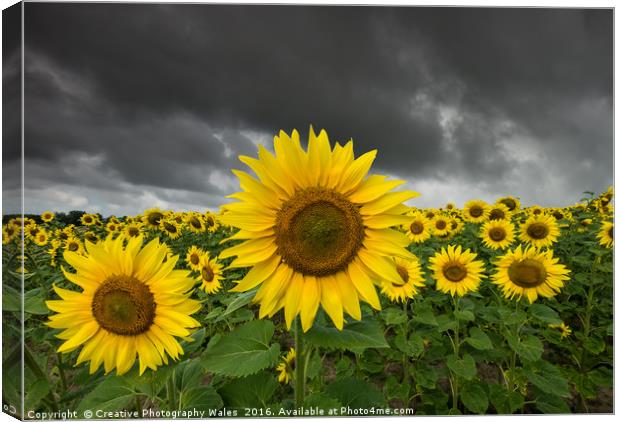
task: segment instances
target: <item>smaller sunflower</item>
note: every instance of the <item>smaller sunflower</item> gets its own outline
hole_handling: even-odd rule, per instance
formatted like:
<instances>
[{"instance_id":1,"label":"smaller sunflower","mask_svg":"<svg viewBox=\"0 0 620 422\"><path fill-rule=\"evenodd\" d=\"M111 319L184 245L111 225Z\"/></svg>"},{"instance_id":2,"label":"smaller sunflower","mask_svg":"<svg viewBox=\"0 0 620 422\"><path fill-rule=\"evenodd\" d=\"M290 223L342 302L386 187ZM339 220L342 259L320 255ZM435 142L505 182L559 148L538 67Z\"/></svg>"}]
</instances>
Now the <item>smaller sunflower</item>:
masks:
<instances>
[{"instance_id":1,"label":"smaller sunflower","mask_svg":"<svg viewBox=\"0 0 620 422\"><path fill-rule=\"evenodd\" d=\"M142 232L142 228L141 224L137 223L133 222L135 223L130 223L126 224L123 230L123 231L128 238L141 236Z\"/></svg>"},{"instance_id":2,"label":"smaller sunflower","mask_svg":"<svg viewBox=\"0 0 620 422\"><path fill-rule=\"evenodd\" d=\"M219 226L219 223L215 214L209 211L207 211L206 210L204 219L207 230L212 233L216 231Z\"/></svg>"},{"instance_id":3,"label":"smaller sunflower","mask_svg":"<svg viewBox=\"0 0 620 422\"><path fill-rule=\"evenodd\" d=\"M200 264L201 258L205 253L205 251L199 248L194 245L192 245L189 249L186 256L185 260L191 270L200 271Z\"/></svg>"},{"instance_id":4,"label":"smaller sunflower","mask_svg":"<svg viewBox=\"0 0 620 422\"><path fill-rule=\"evenodd\" d=\"M604 222L597 236L599 240L599 244L607 248L613 248L614 244L614 226L613 222Z\"/></svg>"},{"instance_id":5,"label":"smaller sunflower","mask_svg":"<svg viewBox=\"0 0 620 422\"><path fill-rule=\"evenodd\" d=\"M563 265L558 263L560 258L554 258L552 250L540 251L533 247L528 247L523 250L520 244L516 249L507 253L499 259L496 265L496 271L492 278L493 283L501 286L504 298L511 299L516 296L519 300L525 295L531 304L540 296L549 298L554 296L562 289L570 271Z\"/></svg>"},{"instance_id":6,"label":"smaller sunflower","mask_svg":"<svg viewBox=\"0 0 620 422\"><path fill-rule=\"evenodd\" d=\"M159 229L171 239L175 239L179 237L181 233L181 228L179 224L173 219L161 219Z\"/></svg>"},{"instance_id":7,"label":"smaller sunflower","mask_svg":"<svg viewBox=\"0 0 620 422\"><path fill-rule=\"evenodd\" d=\"M35 236L33 240L35 241L33 242L39 246L46 246L49 240L49 235L47 231L45 230L40 230Z\"/></svg>"},{"instance_id":8,"label":"smaller sunflower","mask_svg":"<svg viewBox=\"0 0 620 422\"><path fill-rule=\"evenodd\" d=\"M204 253L200 260L199 267L201 286L204 291L208 294L212 294L217 292L221 288L222 268L215 258L211 259L208 253Z\"/></svg>"},{"instance_id":9,"label":"smaller sunflower","mask_svg":"<svg viewBox=\"0 0 620 422\"><path fill-rule=\"evenodd\" d=\"M82 254L84 251L84 247L82 243L78 238L71 236L65 241L64 246L65 251L74 252L78 254Z\"/></svg>"},{"instance_id":10,"label":"smaller sunflower","mask_svg":"<svg viewBox=\"0 0 620 422\"><path fill-rule=\"evenodd\" d=\"M527 209L527 213L532 216L536 216L539 215L544 214L544 209L541 207L537 205L535 205L528 208Z\"/></svg>"},{"instance_id":11,"label":"smaller sunflower","mask_svg":"<svg viewBox=\"0 0 620 422\"><path fill-rule=\"evenodd\" d=\"M546 247L550 246L557 241L560 231L554 217L543 213L539 215L534 215L526 220L520 227L520 240L537 248Z\"/></svg>"},{"instance_id":12,"label":"smaller sunflower","mask_svg":"<svg viewBox=\"0 0 620 422\"><path fill-rule=\"evenodd\" d=\"M19 233L19 229L14 225L12 224L7 224L3 226L2 233L2 242L3 244L7 244L11 242L17 235Z\"/></svg>"},{"instance_id":13,"label":"smaller sunflower","mask_svg":"<svg viewBox=\"0 0 620 422\"><path fill-rule=\"evenodd\" d=\"M205 223L201 214L194 212L190 212L185 218L185 222L190 231L194 233L202 233L206 231L206 227Z\"/></svg>"},{"instance_id":14,"label":"smaller sunflower","mask_svg":"<svg viewBox=\"0 0 620 422\"><path fill-rule=\"evenodd\" d=\"M485 245L495 250L507 248L514 240L514 227L509 221L503 220L490 220L482 226L480 237L482 238Z\"/></svg>"},{"instance_id":15,"label":"smaller sunflower","mask_svg":"<svg viewBox=\"0 0 620 422\"><path fill-rule=\"evenodd\" d=\"M41 230L40 227L35 224L30 224L26 226L25 225L24 230L26 235L29 239L34 240L36 236L37 233Z\"/></svg>"},{"instance_id":16,"label":"smaller sunflower","mask_svg":"<svg viewBox=\"0 0 620 422\"><path fill-rule=\"evenodd\" d=\"M55 215L53 212L49 211L44 211L41 215L41 220L47 223L47 222L51 222L54 219Z\"/></svg>"},{"instance_id":17,"label":"smaller sunflower","mask_svg":"<svg viewBox=\"0 0 620 422\"><path fill-rule=\"evenodd\" d=\"M95 243L99 241L99 237L92 231L88 231L84 233L84 239L90 242Z\"/></svg>"},{"instance_id":18,"label":"smaller sunflower","mask_svg":"<svg viewBox=\"0 0 620 422\"><path fill-rule=\"evenodd\" d=\"M448 234L450 230L450 219L443 215L439 214L434 217L435 218L431 221L432 225L432 230L434 235L438 237L444 236Z\"/></svg>"},{"instance_id":19,"label":"smaller sunflower","mask_svg":"<svg viewBox=\"0 0 620 422\"><path fill-rule=\"evenodd\" d=\"M86 213L81 216L80 220L82 225L87 226L91 226L96 224L98 220L97 216L96 216L92 214Z\"/></svg>"},{"instance_id":20,"label":"smaller sunflower","mask_svg":"<svg viewBox=\"0 0 620 422\"><path fill-rule=\"evenodd\" d=\"M146 226L150 228L157 229L160 227L160 222L164 216L164 212L158 208L153 208L146 210L143 214L143 221L146 225Z\"/></svg>"},{"instance_id":21,"label":"smaller sunflower","mask_svg":"<svg viewBox=\"0 0 620 422\"><path fill-rule=\"evenodd\" d=\"M489 206L489 220L510 220L511 216L511 212L505 204L500 203Z\"/></svg>"},{"instance_id":22,"label":"smaller sunflower","mask_svg":"<svg viewBox=\"0 0 620 422\"><path fill-rule=\"evenodd\" d=\"M73 236L73 231L71 226L68 226L62 229L58 229L54 232L55 238L64 242L65 241L70 237Z\"/></svg>"},{"instance_id":23,"label":"smaller sunflower","mask_svg":"<svg viewBox=\"0 0 620 422\"><path fill-rule=\"evenodd\" d=\"M117 222L113 221L109 221L106 225L106 229L109 234L112 234L120 232L121 228L120 224Z\"/></svg>"},{"instance_id":24,"label":"smaller sunflower","mask_svg":"<svg viewBox=\"0 0 620 422\"><path fill-rule=\"evenodd\" d=\"M554 329L558 329L560 332L560 338L563 339L571 335L572 333L572 329L563 322L559 324L549 324L548 327Z\"/></svg>"},{"instance_id":25,"label":"smaller sunflower","mask_svg":"<svg viewBox=\"0 0 620 422\"><path fill-rule=\"evenodd\" d=\"M499 198L496 202L496 203L500 203L506 206L510 212L513 212L519 209L521 206L519 199L515 197L511 196L507 196L505 197Z\"/></svg>"},{"instance_id":26,"label":"smaller sunflower","mask_svg":"<svg viewBox=\"0 0 620 422\"><path fill-rule=\"evenodd\" d=\"M430 220L428 220L422 213L415 212L412 216L413 218L410 224L404 227L407 235L412 242L417 243L421 243L429 239L431 236L432 225Z\"/></svg>"},{"instance_id":27,"label":"smaller sunflower","mask_svg":"<svg viewBox=\"0 0 620 422\"><path fill-rule=\"evenodd\" d=\"M445 209L448 211L452 211L456 210L456 205L452 202L448 202L446 205Z\"/></svg>"},{"instance_id":28,"label":"smaller sunflower","mask_svg":"<svg viewBox=\"0 0 620 422\"><path fill-rule=\"evenodd\" d=\"M290 348L290 350L281 358L281 362L277 365L276 370L279 374L278 377L278 381L283 384L288 384L293 377L296 357L296 353L294 348Z\"/></svg>"},{"instance_id":29,"label":"smaller sunflower","mask_svg":"<svg viewBox=\"0 0 620 422\"><path fill-rule=\"evenodd\" d=\"M483 278L484 265L482 261L476 259L477 256L468 249L462 252L462 246L456 246L450 245L447 249L444 248L429 259L430 266L429 267L433 272L434 277L437 283L436 286L438 290L453 295L462 296L471 291L477 291L482 278Z\"/></svg>"},{"instance_id":30,"label":"smaller sunflower","mask_svg":"<svg viewBox=\"0 0 620 422\"><path fill-rule=\"evenodd\" d=\"M481 200L473 200L466 202L463 211L463 216L466 220L470 222L477 223L482 222L488 219L489 215L489 208L487 203Z\"/></svg>"},{"instance_id":31,"label":"smaller sunflower","mask_svg":"<svg viewBox=\"0 0 620 422\"><path fill-rule=\"evenodd\" d=\"M436 217L435 216L439 214L439 211L436 209L428 209L424 211L423 212L424 217L428 219L428 220L432 220Z\"/></svg>"},{"instance_id":32,"label":"smaller sunflower","mask_svg":"<svg viewBox=\"0 0 620 422\"><path fill-rule=\"evenodd\" d=\"M394 261L397 271L404 283L397 285L386 279L382 279L381 284L381 292L388 297L391 302L404 302L408 299L418 294L418 288L424 286L424 281L423 274L419 260L415 257L409 261L401 258L395 257Z\"/></svg>"}]
</instances>

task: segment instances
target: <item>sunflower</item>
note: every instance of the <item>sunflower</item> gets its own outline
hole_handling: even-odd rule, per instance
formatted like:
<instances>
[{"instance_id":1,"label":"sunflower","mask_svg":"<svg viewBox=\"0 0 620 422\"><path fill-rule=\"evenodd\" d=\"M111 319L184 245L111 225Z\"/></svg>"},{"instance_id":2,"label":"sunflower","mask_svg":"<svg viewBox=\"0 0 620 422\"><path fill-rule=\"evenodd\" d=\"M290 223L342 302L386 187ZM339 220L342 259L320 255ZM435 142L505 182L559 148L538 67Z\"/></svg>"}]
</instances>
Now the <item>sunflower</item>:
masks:
<instances>
[{"instance_id":1,"label":"sunflower","mask_svg":"<svg viewBox=\"0 0 620 422\"><path fill-rule=\"evenodd\" d=\"M425 241L431 237L431 233L432 227L431 221L427 219L424 215L416 211L412 216L413 218L408 225L405 226L406 233L410 240L415 243L421 243Z\"/></svg>"},{"instance_id":2,"label":"sunflower","mask_svg":"<svg viewBox=\"0 0 620 422\"><path fill-rule=\"evenodd\" d=\"M510 220L511 216L511 213L507 206L502 203L491 205L489 207L489 220Z\"/></svg>"},{"instance_id":3,"label":"sunflower","mask_svg":"<svg viewBox=\"0 0 620 422\"><path fill-rule=\"evenodd\" d=\"M46 301L48 308L56 313L47 323L50 327L65 330L56 336L66 341L58 348L58 352L68 353L82 346L75 365L90 360L90 374L96 372L103 362L106 374L115 369L118 376L130 370L138 354L140 375L147 367L156 370L158 366L168 363L168 356L176 360L184 352L175 337L187 337L191 334L190 330L199 326L198 322L190 316L201 308L199 302L189 298L194 283L187 270L174 270L178 256L163 263L165 251L156 237L142 248L143 236L129 239L124 247L125 237L121 235L114 239L110 236L105 240L97 243L87 243L87 253L83 256L73 252L64 252L64 258L78 272L63 271L67 279L81 288L80 292L53 287L61 299Z\"/></svg>"},{"instance_id":4,"label":"sunflower","mask_svg":"<svg viewBox=\"0 0 620 422\"><path fill-rule=\"evenodd\" d=\"M429 268L433 271L438 290L452 295L463 296L468 292L477 290L483 276L484 265L482 261L476 259L476 254L472 253L469 249L463 251L461 246L448 245L447 251L444 247L428 260L430 264Z\"/></svg>"},{"instance_id":5,"label":"sunflower","mask_svg":"<svg viewBox=\"0 0 620 422\"><path fill-rule=\"evenodd\" d=\"M135 223L130 223L126 224L123 230L124 234L128 237L136 237L140 236L142 232L142 228L141 224L137 223L133 222Z\"/></svg>"},{"instance_id":6,"label":"sunflower","mask_svg":"<svg viewBox=\"0 0 620 422\"><path fill-rule=\"evenodd\" d=\"M53 212L49 211L44 211L41 215L41 220L45 222L50 222L54 219L55 215Z\"/></svg>"},{"instance_id":7,"label":"sunflower","mask_svg":"<svg viewBox=\"0 0 620 422\"><path fill-rule=\"evenodd\" d=\"M54 233L56 238L64 242L65 241L70 237L73 236L73 231L71 227L72 226L68 226L62 229L57 229Z\"/></svg>"},{"instance_id":8,"label":"sunflower","mask_svg":"<svg viewBox=\"0 0 620 422\"><path fill-rule=\"evenodd\" d=\"M279 374L278 376L278 380L280 383L287 384L292 378L294 373L296 353L294 348L290 348L288 352L281 358L281 362L277 365L276 370Z\"/></svg>"},{"instance_id":9,"label":"sunflower","mask_svg":"<svg viewBox=\"0 0 620 422\"><path fill-rule=\"evenodd\" d=\"M205 252L201 257L198 265L198 269L200 276L201 286L206 293L211 294L216 293L221 288L222 268L215 258L211 259L208 253Z\"/></svg>"},{"instance_id":10,"label":"sunflower","mask_svg":"<svg viewBox=\"0 0 620 422\"><path fill-rule=\"evenodd\" d=\"M80 220L82 225L87 226L91 226L96 224L98 220L96 216L92 214L86 213L81 216Z\"/></svg>"},{"instance_id":11,"label":"sunflower","mask_svg":"<svg viewBox=\"0 0 620 422\"><path fill-rule=\"evenodd\" d=\"M216 231L219 226L216 215L210 211L206 211L205 214L204 219L207 230L212 233Z\"/></svg>"},{"instance_id":12,"label":"sunflower","mask_svg":"<svg viewBox=\"0 0 620 422\"><path fill-rule=\"evenodd\" d=\"M443 215L439 214L431 221L433 234L438 237L444 236L448 234L450 230L450 219Z\"/></svg>"},{"instance_id":13,"label":"sunflower","mask_svg":"<svg viewBox=\"0 0 620 422\"><path fill-rule=\"evenodd\" d=\"M407 298L411 298L418 293L418 288L424 286L424 281L423 274L419 260L415 257L410 260L406 260L399 258L394 258L394 262L398 273L405 284L398 285L386 280L382 280L381 285L381 292L389 298L393 302L405 302Z\"/></svg>"},{"instance_id":14,"label":"sunflower","mask_svg":"<svg viewBox=\"0 0 620 422\"><path fill-rule=\"evenodd\" d=\"M614 195L614 190L613 186L609 186L607 190L604 194L602 194L600 198L600 202L602 206L605 206L610 203Z\"/></svg>"},{"instance_id":15,"label":"sunflower","mask_svg":"<svg viewBox=\"0 0 620 422\"><path fill-rule=\"evenodd\" d=\"M200 271L200 262L201 258L206 252L199 248L194 245L192 245L189 249L186 256L185 261L191 270Z\"/></svg>"},{"instance_id":16,"label":"sunflower","mask_svg":"<svg viewBox=\"0 0 620 422\"><path fill-rule=\"evenodd\" d=\"M446 205L445 209L448 211L452 211L456 210L456 205L454 203L450 202L449 201Z\"/></svg>"},{"instance_id":17,"label":"sunflower","mask_svg":"<svg viewBox=\"0 0 620 422\"><path fill-rule=\"evenodd\" d=\"M153 208L146 210L143 214L143 221L148 228L159 229L161 220L164 216L164 212L158 208Z\"/></svg>"},{"instance_id":18,"label":"sunflower","mask_svg":"<svg viewBox=\"0 0 620 422\"><path fill-rule=\"evenodd\" d=\"M489 216L489 208L487 203L481 200L471 200L466 203L463 210L463 216L466 220L471 222L478 223L487 220Z\"/></svg>"},{"instance_id":19,"label":"sunflower","mask_svg":"<svg viewBox=\"0 0 620 422\"><path fill-rule=\"evenodd\" d=\"M206 231L206 226L203 219L201 214L195 212L191 212L185 217L185 221L187 225L191 232L196 233L202 233Z\"/></svg>"},{"instance_id":20,"label":"sunflower","mask_svg":"<svg viewBox=\"0 0 620 422\"><path fill-rule=\"evenodd\" d=\"M82 254L84 251L84 247L82 243L78 238L71 236L64 243L64 247L65 251L68 251L73 252L78 254Z\"/></svg>"},{"instance_id":21,"label":"sunflower","mask_svg":"<svg viewBox=\"0 0 620 422\"><path fill-rule=\"evenodd\" d=\"M175 239L179 237L181 232L180 225L173 219L160 219L160 230L164 233L171 239Z\"/></svg>"},{"instance_id":22,"label":"sunflower","mask_svg":"<svg viewBox=\"0 0 620 422\"><path fill-rule=\"evenodd\" d=\"M514 251L510 251L500 258L496 265L496 272L492 277L493 283L501 286L504 297L510 299L516 296L520 299L525 295L531 304L537 299L539 295L547 298L555 296L564 285L565 281L569 279L567 275L571 272L563 265L558 263L559 259L553 257L553 250L540 251L533 247L528 247L523 250L520 244Z\"/></svg>"},{"instance_id":23,"label":"sunflower","mask_svg":"<svg viewBox=\"0 0 620 422\"><path fill-rule=\"evenodd\" d=\"M554 329L558 329L560 332L560 338L563 339L571 335L572 333L572 329L563 322L559 324L548 324L548 327Z\"/></svg>"},{"instance_id":24,"label":"sunflower","mask_svg":"<svg viewBox=\"0 0 620 422\"><path fill-rule=\"evenodd\" d=\"M544 214L540 214L538 215L534 215L526 220L527 221L520 226L520 236L521 241L528 243L537 248L551 246L557 239L560 233L559 229L555 220L552 216Z\"/></svg>"},{"instance_id":25,"label":"sunflower","mask_svg":"<svg viewBox=\"0 0 620 422\"><path fill-rule=\"evenodd\" d=\"M33 223L28 225L24 227L24 230L25 234L29 239L34 240L37 233L41 230L39 226Z\"/></svg>"},{"instance_id":26,"label":"sunflower","mask_svg":"<svg viewBox=\"0 0 620 422\"><path fill-rule=\"evenodd\" d=\"M527 209L528 214L532 216L536 216L539 215L544 214L544 209L541 207L537 205L535 205L528 208Z\"/></svg>"},{"instance_id":27,"label":"sunflower","mask_svg":"<svg viewBox=\"0 0 620 422\"><path fill-rule=\"evenodd\" d=\"M114 221L109 221L106 225L106 229L109 234L117 233L120 231L121 227L119 223Z\"/></svg>"},{"instance_id":28,"label":"sunflower","mask_svg":"<svg viewBox=\"0 0 620 422\"><path fill-rule=\"evenodd\" d=\"M493 249L506 249L514 240L514 226L509 221L503 220L490 220L483 225L481 230L480 237L482 238L485 245Z\"/></svg>"},{"instance_id":29,"label":"sunflower","mask_svg":"<svg viewBox=\"0 0 620 422\"><path fill-rule=\"evenodd\" d=\"M428 209L423 212L424 217L428 219L428 220L432 220L436 217L435 216L439 214L439 211L436 209Z\"/></svg>"},{"instance_id":30,"label":"sunflower","mask_svg":"<svg viewBox=\"0 0 620 422\"><path fill-rule=\"evenodd\" d=\"M84 233L84 239L93 243L96 243L98 240L99 242L99 237L92 231L88 231Z\"/></svg>"},{"instance_id":31,"label":"sunflower","mask_svg":"<svg viewBox=\"0 0 620 422\"><path fill-rule=\"evenodd\" d=\"M47 245L49 239L49 235L47 231L42 229L35 235L34 239L34 243L38 245L39 246L43 246Z\"/></svg>"},{"instance_id":32,"label":"sunflower","mask_svg":"<svg viewBox=\"0 0 620 422\"><path fill-rule=\"evenodd\" d=\"M408 223L412 218L402 215L408 208L401 203L418 195L411 191L389 192L405 182L376 175L365 177L377 153L373 151L354 159L352 140L344 146L336 144L332 150L325 130L318 135L310 128L308 149L302 149L297 130L290 137L282 131L274 140L275 156L259 145L259 158L240 157L258 176L258 180L241 171L233 171L239 178L243 191L229 196L242 201L225 205L229 212L219 217L223 223L241 229L230 239L247 239L244 243L222 251L220 258L238 256L229 268L254 266L233 291L246 291L261 284L254 300L261 303L259 317L270 316L284 308L285 321L289 329L295 317L300 314L303 331L307 331L312 325L320 304L338 329L343 329L343 311L357 320L361 319L359 298L380 309L379 301L372 280L383 278L396 284L404 284L390 259L394 256L411 259L412 254L405 249L409 242L404 234L389 228Z\"/></svg>"},{"instance_id":33,"label":"sunflower","mask_svg":"<svg viewBox=\"0 0 620 422\"><path fill-rule=\"evenodd\" d=\"M506 206L510 212L513 212L519 209L521 206L519 199L515 197L511 196L507 196L505 197L500 198L495 202L498 204L500 203Z\"/></svg>"},{"instance_id":34,"label":"sunflower","mask_svg":"<svg viewBox=\"0 0 620 422\"><path fill-rule=\"evenodd\" d=\"M2 242L3 244L7 244L11 242L18 234L20 230L14 225L9 223L4 225L2 231Z\"/></svg>"},{"instance_id":35,"label":"sunflower","mask_svg":"<svg viewBox=\"0 0 620 422\"><path fill-rule=\"evenodd\" d=\"M613 222L604 222L597 236L599 239L599 244L608 248L613 248L614 244L614 226Z\"/></svg>"}]
</instances>

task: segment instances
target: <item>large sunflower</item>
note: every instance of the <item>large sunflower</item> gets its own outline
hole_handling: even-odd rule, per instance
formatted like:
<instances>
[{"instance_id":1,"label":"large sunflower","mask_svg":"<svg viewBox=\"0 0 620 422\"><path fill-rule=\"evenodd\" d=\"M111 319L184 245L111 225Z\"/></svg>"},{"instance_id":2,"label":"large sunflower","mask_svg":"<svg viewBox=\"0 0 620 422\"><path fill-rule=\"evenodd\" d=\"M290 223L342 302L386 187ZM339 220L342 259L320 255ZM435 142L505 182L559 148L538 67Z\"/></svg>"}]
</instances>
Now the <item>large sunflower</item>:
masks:
<instances>
[{"instance_id":1,"label":"large sunflower","mask_svg":"<svg viewBox=\"0 0 620 422\"><path fill-rule=\"evenodd\" d=\"M386 280L382 280L381 285L381 292L394 302L404 302L418 293L418 288L423 287L424 283L423 272L419 260L415 257L410 260L406 260L399 258L394 258L394 262L397 271L405 284L395 284Z\"/></svg>"},{"instance_id":2,"label":"large sunflower","mask_svg":"<svg viewBox=\"0 0 620 422\"><path fill-rule=\"evenodd\" d=\"M492 282L502 287L504 297L509 299L516 296L520 299L524 295L532 304L539 296L548 297L555 296L564 285L570 271L563 265L558 263L559 259L553 257L553 252L549 250L542 252L533 247L522 249L520 244L514 251L510 251L500 258L496 265L496 272L492 277Z\"/></svg>"},{"instance_id":3,"label":"large sunflower","mask_svg":"<svg viewBox=\"0 0 620 422\"><path fill-rule=\"evenodd\" d=\"M222 252L220 258L237 256L230 268L254 266L234 291L246 291L261 284L254 301L261 302L259 317L271 316L283 308L288 328L299 313L304 332L312 326L320 304L338 328L343 329L343 311L359 321L361 317L359 298L380 310L379 300L372 280L383 278L396 284L404 284L390 259L393 255L411 260L412 255L405 248L409 243L405 235L389 228L410 222L410 217L401 215L409 209L401 203L418 195L411 191L389 192L405 182L376 175L366 177L377 151L371 151L354 160L352 140L344 146L337 144L332 150L325 130L317 136L311 127L307 152L302 148L297 130L290 136L281 131L274 139L275 156L259 145L259 158L239 157L258 175L258 180L241 171L233 171L239 178L243 191L229 196L241 201L223 206L229 211L220 217L222 222L240 229L232 238L246 241Z\"/></svg>"},{"instance_id":4,"label":"large sunflower","mask_svg":"<svg viewBox=\"0 0 620 422\"><path fill-rule=\"evenodd\" d=\"M614 226L613 222L604 222L597 236L599 240L599 244L608 248L613 248L614 244L614 238L613 236Z\"/></svg>"},{"instance_id":5,"label":"large sunflower","mask_svg":"<svg viewBox=\"0 0 620 422\"><path fill-rule=\"evenodd\" d=\"M168 363L168 356L176 359L184 352L175 337L188 337L191 329L200 326L190 315L200 310L199 302L189 298L194 282L185 270L174 270L178 256L163 262L166 250L156 237L142 248L143 236L129 239L124 247L125 237L121 235L114 239L109 236L106 240L96 243L87 242L87 253L83 255L66 251L63 258L78 272L63 271L67 279L81 288L80 292L53 287L62 300L51 300L46 302L49 309L58 313L50 317L49 326L64 330L56 336L64 341L57 352L70 352L82 346L76 365L90 360L90 374L94 373L103 364L107 374L116 368L117 376L126 373L133 365L138 354L141 375L147 367L156 370L158 366Z\"/></svg>"},{"instance_id":6,"label":"large sunflower","mask_svg":"<svg viewBox=\"0 0 620 422\"><path fill-rule=\"evenodd\" d=\"M484 266L482 261L476 259L477 256L468 249L463 252L461 245L457 246L449 245L447 249L443 248L428 260L430 264L429 268L433 271L437 289L445 293L449 293L452 295L463 296L468 292L477 290L483 276Z\"/></svg>"},{"instance_id":7,"label":"large sunflower","mask_svg":"<svg viewBox=\"0 0 620 422\"><path fill-rule=\"evenodd\" d=\"M557 239L560 233L558 226L554 217L543 213L542 214L534 215L527 219L520 227L520 236L521 241L528 243L538 248L542 247L551 246Z\"/></svg>"},{"instance_id":8,"label":"large sunflower","mask_svg":"<svg viewBox=\"0 0 620 422\"><path fill-rule=\"evenodd\" d=\"M503 220L491 220L483 225L480 235L482 238L485 245L493 249L504 249L510 245L514 240L514 227L509 221Z\"/></svg>"}]
</instances>

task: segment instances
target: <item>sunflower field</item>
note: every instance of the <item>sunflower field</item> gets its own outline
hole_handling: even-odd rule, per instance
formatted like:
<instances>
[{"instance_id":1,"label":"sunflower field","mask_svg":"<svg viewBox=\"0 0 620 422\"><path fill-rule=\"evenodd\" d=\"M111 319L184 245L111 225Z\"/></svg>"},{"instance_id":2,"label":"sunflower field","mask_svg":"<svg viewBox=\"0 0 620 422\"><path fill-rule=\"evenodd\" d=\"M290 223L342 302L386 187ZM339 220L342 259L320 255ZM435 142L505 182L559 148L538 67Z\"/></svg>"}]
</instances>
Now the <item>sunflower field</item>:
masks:
<instances>
[{"instance_id":1,"label":"sunflower field","mask_svg":"<svg viewBox=\"0 0 620 422\"><path fill-rule=\"evenodd\" d=\"M272 153L260 145L257 157L238 157L252 172L233 170L241 189L216 211L177 212L152 208L139 215L118 217L84 213L77 224L63 225L50 210L34 217L3 218L3 409L26 419L263 417L558 413L609 413L613 411L613 188L599 195L589 192L575 204L558 209L522 204L516 196L505 196L493 203L472 199L459 208L452 202L434 210L414 207L417 192L396 189L405 182L371 173L376 150L354 157L352 142L331 144L324 130L317 134L312 129L305 149L296 131L276 135Z\"/></svg>"}]
</instances>

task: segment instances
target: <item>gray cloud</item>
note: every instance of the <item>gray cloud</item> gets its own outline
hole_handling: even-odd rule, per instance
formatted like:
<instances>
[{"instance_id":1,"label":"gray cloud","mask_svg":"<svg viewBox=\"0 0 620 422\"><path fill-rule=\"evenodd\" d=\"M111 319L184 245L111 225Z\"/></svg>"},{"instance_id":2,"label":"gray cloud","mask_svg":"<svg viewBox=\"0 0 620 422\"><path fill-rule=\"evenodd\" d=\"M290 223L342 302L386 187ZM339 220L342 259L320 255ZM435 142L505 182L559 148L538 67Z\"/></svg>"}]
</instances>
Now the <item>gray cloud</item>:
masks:
<instances>
[{"instance_id":1,"label":"gray cloud","mask_svg":"<svg viewBox=\"0 0 620 422\"><path fill-rule=\"evenodd\" d=\"M612 183L612 10L256 6L100 4L30 4L26 5L26 145L28 187L33 194L32 211L68 206L44 194L46 189L61 190L87 200L85 207L99 207L102 212L140 212L150 200L178 208L185 206L217 206L236 186L229 169L242 167L236 157L240 154L255 155L257 142L268 144L278 129L307 131L309 123L328 130L331 140L355 139L356 153L379 148L375 170L408 179L410 187L423 193L413 203L430 206L477 197L493 201L498 195L517 194L525 202L559 206L575 202L583 190L600 190ZM16 151L3 149L5 167L17 158Z\"/></svg>"}]
</instances>

